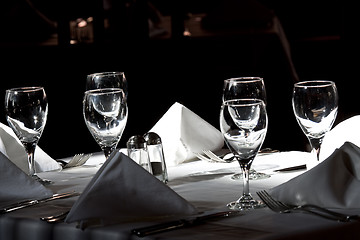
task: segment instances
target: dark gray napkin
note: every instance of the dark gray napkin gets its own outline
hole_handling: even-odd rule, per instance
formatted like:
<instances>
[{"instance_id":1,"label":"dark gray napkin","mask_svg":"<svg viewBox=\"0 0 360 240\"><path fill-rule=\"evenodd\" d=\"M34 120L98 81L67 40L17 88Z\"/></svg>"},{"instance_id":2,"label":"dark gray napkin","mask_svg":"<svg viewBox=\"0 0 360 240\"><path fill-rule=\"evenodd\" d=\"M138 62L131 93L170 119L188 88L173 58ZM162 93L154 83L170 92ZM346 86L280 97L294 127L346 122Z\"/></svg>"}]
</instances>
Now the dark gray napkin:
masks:
<instances>
[{"instance_id":1,"label":"dark gray napkin","mask_svg":"<svg viewBox=\"0 0 360 240\"><path fill-rule=\"evenodd\" d=\"M12 162L2 153L0 151L0 207L3 207L9 204L24 200L31 199L40 199L52 196L53 192L45 187L40 183L30 177L19 168Z\"/></svg>"},{"instance_id":2,"label":"dark gray napkin","mask_svg":"<svg viewBox=\"0 0 360 240\"><path fill-rule=\"evenodd\" d=\"M131 159L122 153L116 152L109 157L87 186L82 194L76 202L65 220L66 223L79 222L83 225L88 221L100 220L101 224L111 223L115 221L133 221L139 219L143 219L179 215L190 215L197 212L194 207L170 188L145 170Z\"/></svg>"},{"instance_id":3,"label":"dark gray napkin","mask_svg":"<svg viewBox=\"0 0 360 240\"><path fill-rule=\"evenodd\" d=\"M329 157L310 170L292 179L285 183L273 188L270 192L272 196L279 200L289 204L299 205L306 204L314 204L329 208L360 208L360 148L349 142L345 142L340 148L335 150Z\"/></svg>"}]
</instances>

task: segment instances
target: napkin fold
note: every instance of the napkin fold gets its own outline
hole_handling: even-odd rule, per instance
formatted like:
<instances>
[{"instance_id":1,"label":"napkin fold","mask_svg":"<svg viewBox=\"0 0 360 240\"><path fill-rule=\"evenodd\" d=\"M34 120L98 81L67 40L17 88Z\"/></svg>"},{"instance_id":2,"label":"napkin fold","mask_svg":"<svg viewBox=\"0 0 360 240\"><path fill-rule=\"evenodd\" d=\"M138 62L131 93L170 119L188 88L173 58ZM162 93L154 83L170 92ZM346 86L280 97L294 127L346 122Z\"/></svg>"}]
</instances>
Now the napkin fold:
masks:
<instances>
[{"instance_id":1,"label":"napkin fold","mask_svg":"<svg viewBox=\"0 0 360 240\"><path fill-rule=\"evenodd\" d=\"M339 148L346 142L351 142L356 145L360 147L360 115L356 115L345 120L339 123L331 130L326 134L324 138L321 146L320 155L320 161L321 161L329 157L333 153L335 149Z\"/></svg>"},{"instance_id":2,"label":"napkin fold","mask_svg":"<svg viewBox=\"0 0 360 240\"><path fill-rule=\"evenodd\" d=\"M82 226L90 222L98 220L103 224L121 221L132 221L137 219L154 218L159 217L180 215L181 216L193 214L197 212L194 206L193 206L166 185L160 181L124 154L119 152L114 152L106 161L89 183L77 201L76 201L65 220L66 223L76 222L80 222Z\"/></svg>"},{"instance_id":3,"label":"napkin fold","mask_svg":"<svg viewBox=\"0 0 360 240\"><path fill-rule=\"evenodd\" d=\"M0 152L0 207L3 207L11 203L14 203L22 200L33 199L40 199L52 196L53 192L42 185L42 184L35 180L30 177L19 168L4 155L4 154Z\"/></svg>"},{"instance_id":4,"label":"napkin fold","mask_svg":"<svg viewBox=\"0 0 360 240\"><path fill-rule=\"evenodd\" d=\"M290 204L298 205L307 204L313 204L329 208L360 208L360 148L354 144L346 141L340 148L335 150L328 158L310 170L270 190L270 194L278 200Z\"/></svg>"},{"instance_id":5,"label":"napkin fold","mask_svg":"<svg viewBox=\"0 0 360 240\"><path fill-rule=\"evenodd\" d=\"M0 123L0 151L6 156L17 166L27 174L29 170L28 165L27 155L24 148L22 144L10 127ZM40 172L47 171L58 170L62 167L53 159L38 146L37 145L35 152L35 164L36 172Z\"/></svg>"},{"instance_id":6,"label":"napkin fold","mask_svg":"<svg viewBox=\"0 0 360 240\"><path fill-rule=\"evenodd\" d=\"M174 166L189 160L196 159L194 153L202 152L202 150L210 150L215 151L221 149L224 143L222 135L220 131L211 125L196 114L181 104L176 102L168 110L158 122L153 127L149 132L155 132L161 137L162 141L165 159L167 166Z\"/></svg>"}]
</instances>

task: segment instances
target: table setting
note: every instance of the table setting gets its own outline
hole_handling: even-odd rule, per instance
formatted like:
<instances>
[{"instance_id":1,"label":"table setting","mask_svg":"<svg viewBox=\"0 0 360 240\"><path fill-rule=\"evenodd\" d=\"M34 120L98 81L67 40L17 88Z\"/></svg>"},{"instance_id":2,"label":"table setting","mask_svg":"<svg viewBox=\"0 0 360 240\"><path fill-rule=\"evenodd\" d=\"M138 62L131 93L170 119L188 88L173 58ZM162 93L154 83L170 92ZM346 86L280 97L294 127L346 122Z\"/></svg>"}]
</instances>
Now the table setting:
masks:
<instances>
[{"instance_id":1,"label":"table setting","mask_svg":"<svg viewBox=\"0 0 360 240\"><path fill-rule=\"evenodd\" d=\"M9 93L20 89L7 90L6 99L8 126L0 124L0 239L55 239L67 237L71 239L187 239L293 239L323 237L330 239L356 237L360 217L360 195L357 190L360 186L360 141L356 132L360 122L359 116L352 117L341 122L333 128L338 106L337 90L334 81L309 81L294 84L293 100L294 119L306 135L313 150L309 152L266 149L261 147L272 121L267 117L265 81L258 77L243 77L224 80L223 99L219 111L219 130L183 104L176 102L165 112L148 132L132 136L125 147L117 146L124 130L131 109L127 109L128 91L124 72L107 72L87 75L83 106L84 121L99 148L92 153L53 159L39 147L38 143L45 126L47 111L46 91L41 87L21 89L29 99L19 101ZM42 92L41 101L31 100L34 92ZM25 111L17 111L15 106L22 110L20 105L29 102ZM161 165L160 172L154 168L155 163Z\"/></svg>"}]
</instances>

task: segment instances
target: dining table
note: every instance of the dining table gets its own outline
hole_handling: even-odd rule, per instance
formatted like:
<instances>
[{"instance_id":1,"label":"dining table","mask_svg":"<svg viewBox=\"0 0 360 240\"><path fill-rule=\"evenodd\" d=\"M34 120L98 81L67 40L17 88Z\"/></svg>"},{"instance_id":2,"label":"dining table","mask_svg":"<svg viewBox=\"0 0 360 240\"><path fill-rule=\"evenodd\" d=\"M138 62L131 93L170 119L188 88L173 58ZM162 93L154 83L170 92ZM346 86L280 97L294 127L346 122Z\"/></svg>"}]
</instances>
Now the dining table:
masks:
<instances>
[{"instance_id":1,"label":"dining table","mask_svg":"<svg viewBox=\"0 0 360 240\"><path fill-rule=\"evenodd\" d=\"M79 197L74 197L46 202L0 215L0 240L7 239L47 240L54 239L99 239L104 240L129 239L239 239L356 239L360 234L360 221L343 222L322 218L318 216L303 212L285 213L277 213L265 206L261 208L241 211L238 214L207 221L194 225L172 230L157 233L142 237L137 236L132 230L168 221L170 219L147 219L149 218L118 222L106 225L98 225L80 228L76 222L72 223L59 222L51 223L41 220L42 217L59 214L70 210ZM237 199L242 195L242 179L233 179L234 174L241 172L237 161L227 162L222 163L195 158L173 166L167 166L168 178L167 185L179 195L194 206L200 214L209 214L228 210L226 204ZM259 199L256 192L263 190L269 190L309 170L305 169L281 172L276 170L310 163L314 157L311 153L299 151L287 151L258 154L253 163L252 168L259 172L266 173L268 177L261 179L250 180L250 192L255 199ZM75 191L81 193L106 160L102 153L96 151L84 165L65 169L38 173L41 178L50 179L52 183L46 186L56 193ZM341 209L342 213L360 214L360 209ZM58 160L69 161L71 156Z\"/></svg>"}]
</instances>

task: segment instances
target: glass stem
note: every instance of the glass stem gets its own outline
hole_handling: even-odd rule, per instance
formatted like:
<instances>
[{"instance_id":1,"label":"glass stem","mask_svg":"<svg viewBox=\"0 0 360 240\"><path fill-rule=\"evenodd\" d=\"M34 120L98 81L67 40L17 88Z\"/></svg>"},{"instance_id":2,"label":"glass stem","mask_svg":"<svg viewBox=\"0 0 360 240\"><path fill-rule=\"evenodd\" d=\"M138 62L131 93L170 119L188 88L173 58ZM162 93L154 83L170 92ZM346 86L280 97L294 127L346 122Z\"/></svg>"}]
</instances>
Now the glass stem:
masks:
<instances>
[{"instance_id":1,"label":"glass stem","mask_svg":"<svg viewBox=\"0 0 360 240\"><path fill-rule=\"evenodd\" d=\"M244 163L240 163L239 161L240 165L243 175L243 197L247 198L251 196L249 192L249 178L250 164Z\"/></svg>"},{"instance_id":2,"label":"glass stem","mask_svg":"<svg viewBox=\"0 0 360 240\"><path fill-rule=\"evenodd\" d=\"M323 138L324 137L320 138L310 138L309 136L309 140L312 150L312 152L314 152L316 156L317 161L319 161L320 152L320 148Z\"/></svg>"},{"instance_id":3,"label":"glass stem","mask_svg":"<svg viewBox=\"0 0 360 240\"><path fill-rule=\"evenodd\" d=\"M109 147L103 147L103 151L106 158L107 160L108 158L115 149L115 147L113 146Z\"/></svg>"},{"instance_id":4,"label":"glass stem","mask_svg":"<svg viewBox=\"0 0 360 240\"><path fill-rule=\"evenodd\" d=\"M243 196L249 196L249 170L246 168L245 168L242 170L243 174Z\"/></svg>"},{"instance_id":5,"label":"glass stem","mask_svg":"<svg viewBox=\"0 0 360 240\"><path fill-rule=\"evenodd\" d=\"M29 170L29 175L33 177L34 176L36 176L35 163L34 154L36 146L36 142L24 142L23 144L27 153L28 158Z\"/></svg>"}]
</instances>

